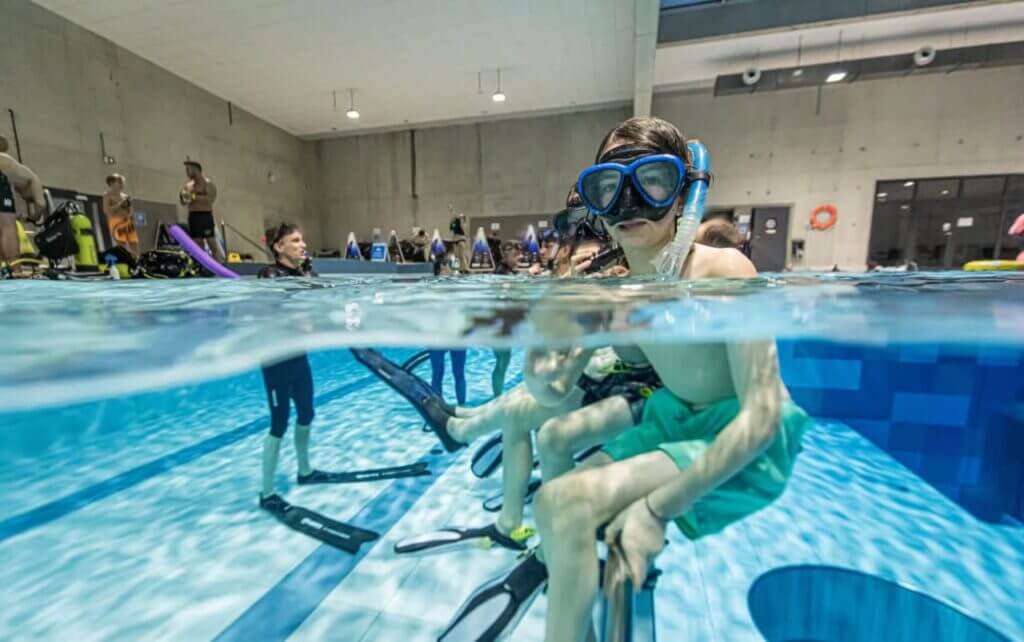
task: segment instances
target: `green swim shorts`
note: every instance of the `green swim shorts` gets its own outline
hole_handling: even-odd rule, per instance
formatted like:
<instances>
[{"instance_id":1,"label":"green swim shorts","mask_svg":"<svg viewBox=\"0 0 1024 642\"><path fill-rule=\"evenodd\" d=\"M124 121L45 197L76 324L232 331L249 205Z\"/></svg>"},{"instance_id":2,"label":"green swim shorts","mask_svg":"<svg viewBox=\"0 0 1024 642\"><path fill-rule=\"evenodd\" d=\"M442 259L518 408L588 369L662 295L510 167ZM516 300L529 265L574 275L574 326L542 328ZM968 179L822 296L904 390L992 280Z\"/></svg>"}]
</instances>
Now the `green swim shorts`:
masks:
<instances>
[{"instance_id":1,"label":"green swim shorts","mask_svg":"<svg viewBox=\"0 0 1024 642\"><path fill-rule=\"evenodd\" d=\"M690 540L712 534L768 505L783 493L797 455L801 449L800 443L803 433L812 424L809 416L793 402L785 401L781 414L782 429L773 444L740 472L697 501L689 512L674 521ZM646 400L642 422L606 444L602 450L617 461L660 449L671 457L680 469L690 466L739 412L739 402L735 398L723 400L697 411L663 387Z\"/></svg>"}]
</instances>

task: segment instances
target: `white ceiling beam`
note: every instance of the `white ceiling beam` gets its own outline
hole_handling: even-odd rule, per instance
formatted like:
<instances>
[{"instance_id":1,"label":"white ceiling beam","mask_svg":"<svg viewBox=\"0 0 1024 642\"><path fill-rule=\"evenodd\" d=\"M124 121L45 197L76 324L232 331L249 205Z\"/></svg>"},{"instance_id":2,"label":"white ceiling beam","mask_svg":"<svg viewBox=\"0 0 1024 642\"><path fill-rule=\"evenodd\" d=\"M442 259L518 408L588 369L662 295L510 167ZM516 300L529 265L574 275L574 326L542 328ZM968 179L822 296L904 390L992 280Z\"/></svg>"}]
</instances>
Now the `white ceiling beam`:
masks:
<instances>
[{"instance_id":1,"label":"white ceiling beam","mask_svg":"<svg viewBox=\"0 0 1024 642\"><path fill-rule=\"evenodd\" d=\"M634 0L634 89L633 116L650 116L655 75L655 67L657 44L658 23L660 12L660 0Z\"/></svg>"}]
</instances>

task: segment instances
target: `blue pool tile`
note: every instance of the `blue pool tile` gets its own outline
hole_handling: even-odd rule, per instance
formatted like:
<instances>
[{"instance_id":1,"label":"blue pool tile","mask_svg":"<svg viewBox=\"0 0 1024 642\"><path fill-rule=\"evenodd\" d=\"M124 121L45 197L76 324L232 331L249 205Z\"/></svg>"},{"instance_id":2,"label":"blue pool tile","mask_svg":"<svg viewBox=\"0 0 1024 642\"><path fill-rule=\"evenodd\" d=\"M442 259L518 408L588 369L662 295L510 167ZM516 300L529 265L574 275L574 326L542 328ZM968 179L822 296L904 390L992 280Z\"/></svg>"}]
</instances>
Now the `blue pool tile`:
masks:
<instances>
[{"instance_id":1,"label":"blue pool tile","mask_svg":"<svg viewBox=\"0 0 1024 642\"><path fill-rule=\"evenodd\" d=\"M939 347L935 345L907 345L899 348L898 355L899 362L922 363L929 363L933 364L937 362L939 355Z\"/></svg>"},{"instance_id":2,"label":"blue pool tile","mask_svg":"<svg viewBox=\"0 0 1024 642\"><path fill-rule=\"evenodd\" d=\"M926 441L930 438L931 434L937 431L936 427L924 424L895 423L891 428L888 442L889 448L895 451L905 451L919 453L924 453Z\"/></svg>"},{"instance_id":3,"label":"blue pool tile","mask_svg":"<svg viewBox=\"0 0 1024 642\"><path fill-rule=\"evenodd\" d=\"M1021 362L1023 353L1019 350L998 346L984 346L978 349L978 365L983 366L1009 368L1016 368Z\"/></svg>"},{"instance_id":4,"label":"blue pool tile","mask_svg":"<svg viewBox=\"0 0 1024 642\"><path fill-rule=\"evenodd\" d=\"M958 488L962 481L960 477L960 459L954 456L934 455L925 455L921 472L924 478L937 487L948 485ZM958 497L960 491L956 491Z\"/></svg>"},{"instance_id":5,"label":"blue pool tile","mask_svg":"<svg viewBox=\"0 0 1024 642\"><path fill-rule=\"evenodd\" d=\"M816 388L824 390L858 390L861 386L861 368L862 364L861 360L793 358L786 363L782 373L784 381L791 387Z\"/></svg>"},{"instance_id":6,"label":"blue pool tile","mask_svg":"<svg viewBox=\"0 0 1024 642\"><path fill-rule=\"evenodd\" d=\"M889 444L892 427L890 422L873 420L857 419L853 420L849 420L848 424L880 448L884 449L888 448Z\"/></svg>"},{"instance_id":7,"label":"blue pool tile","mask_svg":"<svg viewBox=\"0 0 1024 642\"><path fill-rule=\"evenodd\" d=\"M977 481L980 477L982 462L980 457L964 457L959 460L960 470L959 476L961 480L966 483L972 483Z\"/></svg>"},{"instance_id":8,"label":"blue pool tile","mask_svg":"<svg viewBox=\"0 0 1024 642\"><path fill-rule=\"evenodd\" d=\"M897 392L893 395L891 416L894 422L902 422L934 425L939 426L962 426L966 424L970 403L970 397L962 395L908 393Z\"/></svg>"}]
</instances>

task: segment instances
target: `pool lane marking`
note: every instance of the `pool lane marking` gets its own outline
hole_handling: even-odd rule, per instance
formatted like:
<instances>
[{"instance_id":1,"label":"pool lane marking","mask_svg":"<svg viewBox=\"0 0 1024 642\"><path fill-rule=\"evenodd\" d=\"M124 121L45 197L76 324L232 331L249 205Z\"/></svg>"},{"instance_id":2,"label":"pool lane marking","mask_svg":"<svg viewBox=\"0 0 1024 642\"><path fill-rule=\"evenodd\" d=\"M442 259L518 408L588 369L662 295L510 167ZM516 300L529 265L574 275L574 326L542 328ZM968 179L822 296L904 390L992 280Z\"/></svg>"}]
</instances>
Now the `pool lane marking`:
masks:
<instances>
[{"instance_id":1,"label":"pool lane marking","mask_svg":"<svg viewBox=\"0 0 1024 642\"><path fill-rule=\"evenodd\" d=\"M325 544L318 547L254 603L215 638L213 642L249 642L253 640L264 642L282 642L288 639L319 606L326 597L342 582L377 543L383 541L383 537L447 470L457 458L457 454L433 453L440 448L439 444L419 460L430 465L432 475L399 479L392 482L347 522L381 533L382 538L375 542L364 544L356 554L350 554ZM521 373L508 382L506 390L518 384L522 379Z\"/></svg>"},{"instance_id":2,"label":"pool lane marking","mask_svg":"<svg viewBox=\"0 0 1024 642\"><path fill-rule=\"evenodd\" d=\"M267 417L261 417L239 427L160 457L50 502L0 521L0 542L51 522L138 484L265 430L268 424ZM336 388L317 397L314 403L318 406L332 401L379 381L376 376L370 375Z\"/></svg>"}]
</instances>

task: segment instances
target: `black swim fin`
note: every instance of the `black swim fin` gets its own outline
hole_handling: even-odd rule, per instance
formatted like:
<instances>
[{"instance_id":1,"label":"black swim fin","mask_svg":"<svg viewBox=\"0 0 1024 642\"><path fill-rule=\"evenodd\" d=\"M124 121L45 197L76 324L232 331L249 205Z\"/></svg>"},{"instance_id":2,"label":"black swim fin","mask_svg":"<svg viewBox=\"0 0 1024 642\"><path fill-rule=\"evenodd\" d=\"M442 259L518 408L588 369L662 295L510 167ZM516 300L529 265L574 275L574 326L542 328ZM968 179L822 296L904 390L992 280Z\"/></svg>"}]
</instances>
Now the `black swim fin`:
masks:
<instances>
[{"instance_id":1,"label":"black swim fin","mask_svg":"<svg viewBox=\"0 0 1024 642\"><path fill-rule=\"evenodd\" d=\"M548 575L546 567L531 554L509 572L490 580L475 591L459 609L451 622L440 636L437 642L493 642L509 637L536 596L540 593L546 584Z\"/></svg>"},{"instance_id":2,"label":"black swim fin","mask_svg":"<svg viewBox=\"0 0 1024 642\"><path fill-rule=\"evenodd\" d=\"M505 535L498 531L495 525L491 524L485 527L473 528L448 527L435 531L407 538L395 544L394 548L395 554L407 554L458 546L469 543L475 543L486 546L493 544L515 551L525 551L527 547L525 543L533 533L532 529L527 529L524 540L520 541L511 536Z\"/></svg>"},{"instance_id":3,"label":"black swim fin","mask_svg":"<svg viewBox=\"0 0 1024 642\"><path fill-rule=\"evenodd\" d=\"M334 520L312 510L291 504L278 497L279 501L264 504L263 508L272 514L282 523L297 531L344 551L355 554L364 543L376 540L380 537L378 533Z\"/></svg>"},{"instance_id":4,"label":"black swim fin","mask_svg":"<svg viewBox=\"0 0 1024 642\"><path fill-rule=\"evenodd\" d=\"M415 408L435 433L448 453L456 452L467 445L452 438L447 429L447 421L455 415L455 409L447 403L422 380L388 360L375 350L364 348L352 348L351 351L356 359L403 397Z\"/></svg>"},{"instance_id":5,"label":"black swim fin","mask_svg":"<svg viewBox=\"0 0 1024 642\"><path fill-rule=\"evenodd\" d=\"M491 512L499 512L503 506L503 494L499 494L486 499L483 503L484 510ZM528 505L532 502L535 495L542 483L541 479L537 477L533 477L530 481L524 499L524 505Z\"/></svg>"},{"instance_id":6,"label":"black swim fin","mask_svg":"<svg viewBox=\"0 0 1024 642\"><path fill-rule=\"evenodd\" d=\"M308 475L297 475L297 481L298 485L357 483L430 475L431 473L426 462L416 462L415 464L358 471L332 472L314 470Z\"/></svg>"},{"instance_id":7,"label":"black swim fin","mask_svg":"<svg viewBox=\"0 0 1024 642\"><path fill-rule=\"evenodd\" d=\"M489 438L476 450L472 456L471 465L471 471L477 477L482 479L490 476L501 466L503 449L502 448L502 434L499 432Z\"/></svg>"}]
</instances>

